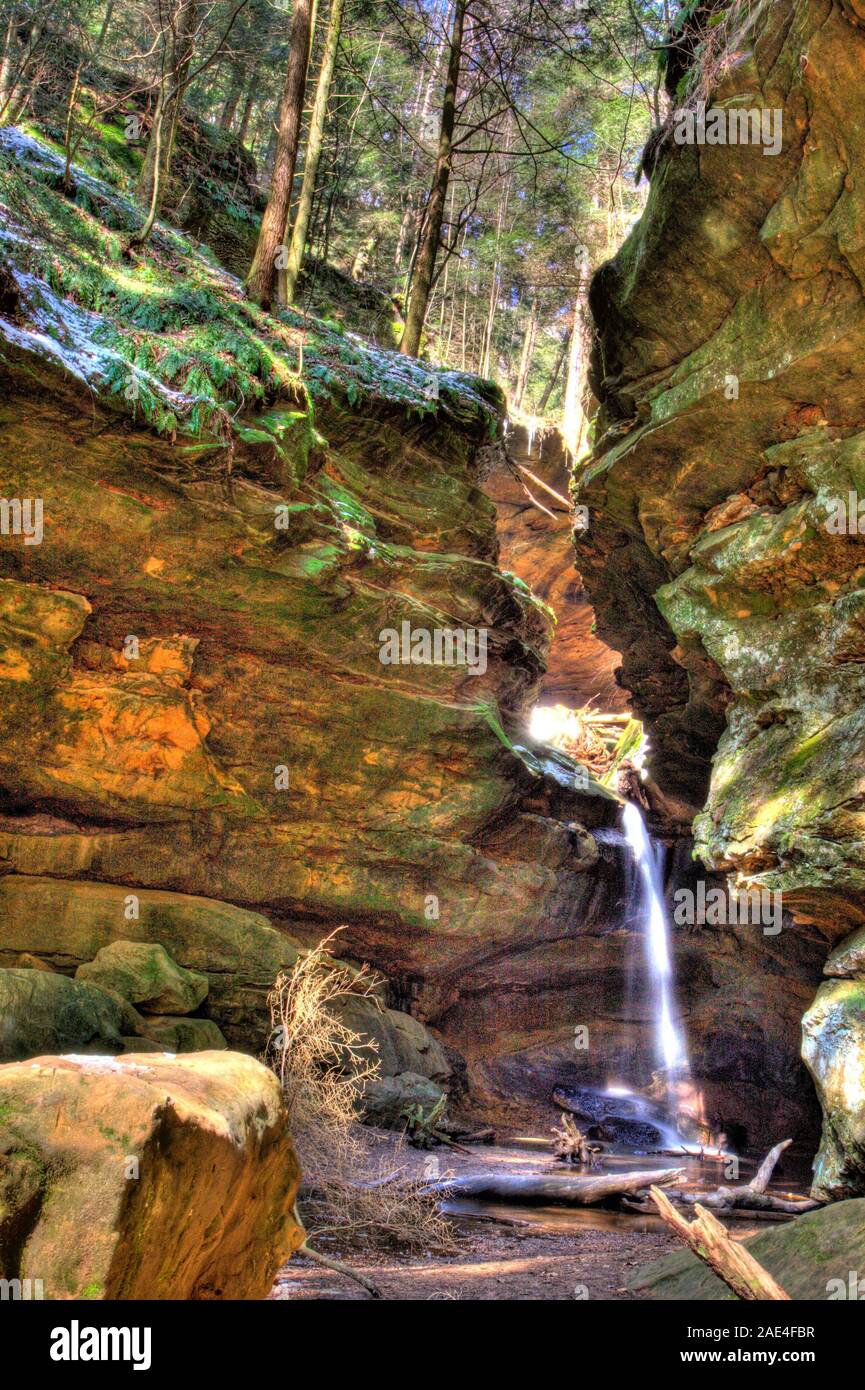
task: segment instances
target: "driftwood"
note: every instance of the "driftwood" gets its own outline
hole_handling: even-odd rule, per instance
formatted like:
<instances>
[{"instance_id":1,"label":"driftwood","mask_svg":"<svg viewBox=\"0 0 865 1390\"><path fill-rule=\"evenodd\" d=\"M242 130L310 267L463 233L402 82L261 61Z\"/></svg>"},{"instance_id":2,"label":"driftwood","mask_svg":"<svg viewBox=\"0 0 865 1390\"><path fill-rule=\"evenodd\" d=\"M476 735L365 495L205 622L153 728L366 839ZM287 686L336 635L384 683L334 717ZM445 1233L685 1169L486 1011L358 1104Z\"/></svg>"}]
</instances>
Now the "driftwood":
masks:
<instances>
[{"instance_id":1,"label":"driftwood","mask_svg":"<svg viewBox=\"0 0 865 1390\"><path fill-rule=\"evenodd\" d=\"M308 1243L309 1236L305 1233L304 1240L298 1251L315 1263L319 1264L356 1282L366 1289L374 1299L383 1299L384 1295L379 1287L367 1276L343 1262L332 1257L323 1254L311 1248ZM294 1218L298 1226L303 1230L303 1225L295 1202L293 1209Z\"/></svg>"},{"instance_id":2,"label":"driftwood","mask_svg":"<svg viewBox=\"0 0 865 1390\"><path fill-rule=\"evenodd\" d=\"M771 1210L751 1210L729 1206L723 1213L728 1220L753 1223L759 1222L784 1223L792 1220L799 1214L798 1207L795 1214ZM622 1202L623 1209L642 1215L657 1216L657 1209L652 1201L623 1197ZM681 1193L671 1193L672 1201L681 1203Z\"/></svg>"},{"instance_id":3,"label":"driftwood","mask_svg":"<svg viewBox=\"0 0 865 1390\"><path fill-rule=\"evenodd\" d=\"M695 1206L696 1219L689 1223L659 1188L653 1185L650 1189L650 1194L659 1213L664 1221L704 1263L708 1265L733 1291L740 1299L752 1301L789 1301L789 1296L743 1245L733 1239L711 1211L699 1205Z\"/></svg>"},{"instance_id":4,"label":"driftwood","mask_svg":"<svg viewBox=\"0 0 865 1390\"><path fill-rule=\"evenodd\" d=\"M452 1140L456 1140L465 1145L482 1144L494 1144L496 1135L494 1128L490 1127L485 1127L477 1130L469 1131L451 1125L439 1126Z\"/></svg>"},{"instance_id":5,"label":"driftwood","mask_svg":"<svg viewBox=\"0 0 865 1390\"><path fill-rule=\"evenodd\" d=\"M570 1114L563 1113L558 1126L551 1129L551 1133L554 1137L554 1149L557 1159L590 1168L595 1165L597 1153L601 1152L600 1146L590 1144Z\"/></svg>"},{"instance_id":6,"label":"driftwood","mask_svg":"<svg viewBox=\"0 0 865 1390\"><path fill-rule=\"evenodd\" d=\"M766 1190L780 1156L793 1142L788 1139L779 1143L772 1148L749 1183L743 1185L719 1187L713 1191L676 1194L676 1199L685 1204L699 1204L718 1210L740 1209L753 1212L764 1211L796 1215L819 1208L824 1203L808 1198L784 1198L769 1194Z\"/></svg>"},{"instance_id":7,"label":"driftwood","mask_svg":"<svg viewBox=\"0 0 865 1390\"><path fill-rule=\"evenodd\" d=\"M684 1173L683 1169L632 1171L616 1175L583 1176L559 1175L551 1177L490 1172L480 1175L456 1177L431 1184L423 1190L451 1198L468 1198L529 1204L592 1205L616 1196L636 1192L655 1184L663 1187L674 1182Z\"/></svg>"}]
</instances>

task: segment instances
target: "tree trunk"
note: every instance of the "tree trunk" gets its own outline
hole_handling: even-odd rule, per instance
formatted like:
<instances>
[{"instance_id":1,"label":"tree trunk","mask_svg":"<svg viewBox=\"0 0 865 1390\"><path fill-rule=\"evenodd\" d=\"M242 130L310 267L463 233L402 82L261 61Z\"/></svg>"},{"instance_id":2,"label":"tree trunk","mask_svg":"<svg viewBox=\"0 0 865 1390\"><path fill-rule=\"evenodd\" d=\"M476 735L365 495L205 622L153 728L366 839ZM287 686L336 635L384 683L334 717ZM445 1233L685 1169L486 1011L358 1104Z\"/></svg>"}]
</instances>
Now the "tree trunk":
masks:
<instances>
[{"instance_id":1,"label":"tree trunk","mask_svg":"<svg viewBox=\"0 0 865 1390\"><path fill-rule=\"evenodd\" d=\"M537 414L540 416L544 414L551 395L557 381L569 349L571 338L571 331L567 331L564 337L552 371L537 406Z\"/></svg>"},{"instance_id":2,"label":"tree trunk","mask_svg":"<svg viewBox=\"0 0 865 1390\"><path fill-rule=\"evenodd\" d=\"M13 51L15 40L15 14L10 13L7 23L4 39L2 58L0 58L0 113L4 112L8 103L11 92L12 79Z\"/></svg>"},{"instance_id":3,"label":"tree trunk","mask_svg":"<svg viewBox=\"0 0 865 1390\"><path fill-rule=\"evenodd\" d=\"M583 406L583 396L587 377L588 355L588 333L583 311L588 289L589 277L588 259L586 255L580 263L580 273L574 307L574 320L571 335L563 407L562 436L573 458L578 456L585 437L588 424Z\"/></svg>"},{"instance_id":4,"label":"tree trunk","mask_svg":"<svg viewBox=\"0 0 865 1390\"><path fill-rule=\"evenodd\" d=\"M595 1176L571 1176L561 1172L551 1176L491 1172L481 1175L443 1179L429 1185L427 1191L441 1194L443 1198L468 1198L533 1204L592 1205L614 1196L627 1195L647 1188L652 1184L663 1186L676 1181L685 1170L680 1168L664 1170L645 1170Z\"/></svg>"},{"instance_id":5,"label":"tree trunk","mask_svg":"<svg viewBox=\"0 0 865 1390\"><path fill-rule=\"evenodd\" d=\"M264 308L269 308L274 298L280 253L283 249L297 158L311 37L311 0L296 0L290 32L290 51L280 110L274 167L269 195L252 264L246 280L248 296Z\"/></svg>"},{"instance_id":6,"label":"tree trunk","mask_svg":"<svg viewBox=\"0 0 865 1390\"><path fill-rule=\"evenodd\" d=\"M531 302L529 318L526 327L514 394L513 404L515 409L519 410L522 405L533 357L537 328L537 301L534 297Z\"/></svg>"},{"instance_id":7,"label":"tree trunk","mask_svg":"<svg viewBox=\"0 0 865 1390\"><path fill-rule=\"evenodd\" d=\"M241 115L240 124L237 131L237 138L241 145L245 145L250 121L254 105L255 95L254 80L250 76L248 89Z\"/></svg>"},{"instance_id":8,"label":"tree trunk","mask_svg":"<svg viewBox=\"0 0 865 1390\"><path fill-rule=\"evenodd\" d=\"M359 247L353 260L350 272L351 278L355 280L362 280L368 268L369 263L381 240L381 231L376 229L365 238Z\"/></svg>"},{"instance_id":9,"label":"tree trunk","mask_svg":"<svg viewBox=\"0 0 865 1390\"><path fill-rule=\"evenodd\" d=\"M115 0L108 0L101 26L100 31L95 44L92 56L95 59L101 51L108 33L115 6Z\"/></svg>"},{"instance_id":10,"label":"tree trunk","mask_svg":"<svg viewBox=\"0 0 865 1390\"><path fill-rule=\"evenodd\" d=\"M66 115L64 139L64 154L65 158L63 184L64 190L68 195L71 189L71 167L73 156L73 133L76 103L80 86L83 63L83 58L77 66L68 98Z\"/></svg>"},{"instance_id":11,"label":"tree trunk","mask_svg":"<svg viewBox=\"0 0 865 1390\"><path fill-rule=\"evenodd\" d=\"M243 89L243 74L239 64L233 64L231 72L231 77L227 94L220 116L218 124L221 130L230 130L234 120Z\"/></svg>"},{"instance_id":12,"label":"tree trunk","mask_svg":"<svg viewBox=\"0 0 865 1390\"><path fill-rule=\"evenodd\" d=\"M293 303L297 283L306 247L310 219L323 143L324 131L334 68L339 42L345 0L332 0L322 60L308 134L302 185L296 212L285 274L284 301L289 305Z\"/></svg>"},{"instance_id":13,"label":"tree trunk","mask_svg":"<svg viewBox=\"0 0 865 1390\"><path fill-rule=\"evenodd\" d=\"M180 12L176 33L166 42L169 46L158 95L156 110L137 186L137 196L149 209L147 231L143 226L129 244L141 244L149 234L152 224L160 210L170 169L176 132L194 48L198 17L198 0L185 0Z\"/></svg>"},{"instance_id":14,"label":"tree trunk","mask_svg":"<svg viewBox=\"0 0 865 1390\"><path fill-rule=\"evenodd\" d=\"M406 355L418 356L433 281L453 156L452 142L456 118L456 106L461 60L466 0L456 0L441 118L437 158L430 192L425 211L421 240L415 264L405 326L399 350Z\"/></svg>"},{"instance_id":15,"label":"tree trunk","mask_svg":"<svg viewBox=\"0 0 865 1390\"><path fill-rule=\"evenodd\" d=\"M408 294L417 239L417 206L416 181L424 155L423 146L426 139L433 90L439 78L445 44L440 44L436 49L425 81L421 71L414 108L419 140L412 153L409 176L409 187L398 236L395 258L395 266L398 277L402 274L405 265L403 292ZM446 35L450 22L450 5L446 1L442 7L444 24L443 28ZM437 19L439 6L434 3L431 16L433 23Z\"/></svg>"}]
</instances>

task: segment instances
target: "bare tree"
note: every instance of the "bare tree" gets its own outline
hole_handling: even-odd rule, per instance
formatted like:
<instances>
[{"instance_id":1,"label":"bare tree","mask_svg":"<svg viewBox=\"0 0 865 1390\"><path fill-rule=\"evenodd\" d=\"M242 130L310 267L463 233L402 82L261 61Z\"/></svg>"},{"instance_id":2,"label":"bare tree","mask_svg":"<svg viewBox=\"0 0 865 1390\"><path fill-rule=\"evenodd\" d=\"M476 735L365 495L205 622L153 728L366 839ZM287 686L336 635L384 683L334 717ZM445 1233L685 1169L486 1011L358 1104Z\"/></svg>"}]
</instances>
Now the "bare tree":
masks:
<instances>
[{"instance_id":1,"label":"bare tree","mask_svg":"<svg viewBox=\"0 0 865 1390\"><path fill-rule=\"evenodd\" d=\"M302 186L297 206L285 274L283 299L286 304L292 304L306 246L320 160L323 147L326 116L343 17L345 0L332 0L321 65L307 139Z\"/></svg>"},{"instance_id":2,"label":"bare tree","mask_svg":"<svg viewBox=\"0 0 865 1390\"><path fill-rule=\"evenodd\" d=\"M256 249L246 282L248 295L262 307L269 308L273 300L279 269L278 259L284 246L292 188L296 166L311 40L312 20L310 0L296 0L291 24L289 57L280 110L275 160L268 201L263 217Z\"/></svg>"},{"instance_id":3,"label":"bare tree","mask_svg":"<svg viewBox=\"0 0 865 1390\"><path fill-rule=\"evenodd\" d=\"M420 242L415 264L404 330L400 344L400 352L412 356L418 355L434 277L453 159L453 142L467 0L455 0L436 161L431 187L425 210Z\"/></svg>"}]
</instances>

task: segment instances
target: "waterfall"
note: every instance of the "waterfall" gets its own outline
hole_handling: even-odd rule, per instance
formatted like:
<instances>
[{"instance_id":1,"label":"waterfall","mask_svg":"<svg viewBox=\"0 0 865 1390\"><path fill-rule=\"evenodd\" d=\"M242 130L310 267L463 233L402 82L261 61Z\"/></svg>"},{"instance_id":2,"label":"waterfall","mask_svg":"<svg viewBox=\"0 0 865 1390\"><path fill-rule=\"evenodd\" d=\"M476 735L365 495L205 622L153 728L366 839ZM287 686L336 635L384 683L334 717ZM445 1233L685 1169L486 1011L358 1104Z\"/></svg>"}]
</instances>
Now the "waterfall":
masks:
<instances>
[{"instance_id":1,"label":"waterfall","mask_svg":"<svg viewBox=\"0 0 865 1390\"><path fill-rule=\"evenodd\" d=\"M637 868L638 901L638 918L643 928L653 1016L656 1063L671 1082L676 1073L687 1072L689 1065L687 1049L676 1006L674 973L668 920L664 902L662 868L659 847L654 846L648 834L642 812L637 805L628 802L623 811L624 834Z\"/></svg>"}]
</instances>

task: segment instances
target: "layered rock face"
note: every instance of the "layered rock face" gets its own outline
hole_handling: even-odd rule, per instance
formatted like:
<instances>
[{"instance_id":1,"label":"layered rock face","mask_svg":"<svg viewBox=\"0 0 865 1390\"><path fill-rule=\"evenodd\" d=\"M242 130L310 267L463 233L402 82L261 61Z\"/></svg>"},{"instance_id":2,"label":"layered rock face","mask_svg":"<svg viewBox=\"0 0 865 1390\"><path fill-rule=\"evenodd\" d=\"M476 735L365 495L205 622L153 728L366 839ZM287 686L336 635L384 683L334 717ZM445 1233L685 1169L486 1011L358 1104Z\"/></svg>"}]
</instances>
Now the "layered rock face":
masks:
<instances>
[{"instance_id":1,"label":"layered rock face","mask_svg":"<svg viewBox=\"0 0 865 1390\"><path fill-rule=\"evenodd\" d=\"M815 0L786 0L761 9L746 48L711 100L726 111L755 109L782 138L775 154L758 143L692 144L666 140L655 162L647 211L616 259L598 273L591 292L598 337L594 367L603 434L579 493L592 510L589 532L578 539L578 563L594 603L601 635L623 653L623 678L652 729L654 773L662 785L704 808L696 823L698 851L708 866L782 895L785 908L835 942L864 920L862 606L865 554L855 512L865 481L861 362L865 343L863 72L865 37L854 7ZM808 1021L807 1056L828 1108L817 1188L833 1196L865 1191L865 1169L850 1110L865 1068L859 992L850 981L825 985ZM839 533L837 499L851 507L854 520Z\"/></svg>"},{"instance_id":2,"label":"layered rock face","mask_svg":"<svg viewBox=\"0 0 865 1390\"><path fill-rule=\"evenodd\" d=\"M287 1129L277 1078L265 1066L242 1054L201 1052L184 1060L149 1054L122 1057L46 1057L0 1067L0 1278L19 1281L46 1299L266 1298L278 1268L301 1245L305 1234L293 1215L300 1171Z\"/></svg>"},{"instance_id":3,"label":"layered rock face","mask_svg":"<svg viewBox=\"0 0 865 1390\"><path fill-rule=\"evenodd\" d=\"M573 768L516 746L541 675L552 622L525 584L497 568L496 513L480 486L485 451L499 428L500 398L481 383L353 347L332 333L318 355L304 342L307 389L232 423L229 441L194 422L195 402L159 376L166 356L157 340L146 376L120 358L124 381L174 413L176 439L144 427L133 390L110 389L120 350L141 339L140 320L111 322L62 300L38 277L39 229L26 221L31 200L42 198L46 217L70 218L73 235L104 236L92 215L72 212L50 191L55 172L44 148L6 136L6 160L20 154L26 173L13 169L7 290L0 427L5 497L41 501L45 531L37 544L10 528L0 540L0 780L3 790L0 830L0 966L16 968L22 953L70 975L116 942L160 943L178 965L208 979L202 1011L234 1044L258 1050L268 1033L266 991L300 947L344 922L340 951L371 961L393 979L392 1003L434 1020L459 994L475 964L572 932L573 903L596 856L591 837L571 821L579 805L596 822L616 814L612 803L572 795ZM226 342L259 325L234 283L161 228L153 252L184 266ZM430 1040L406 1046L385 1028L395 1072L433 1080L448 1068L429 1064ZM127 215L113 191L78 170L77 181L109 224ZM137 311L156 323L172 311L175 269ZM78 294L92 260L72 239L62 271ZM247 361L262 340L243 341ZM283 383L295 363L278 361ZM115 294L110 274L99 293Z\"/></svg>"}]
</instances>

